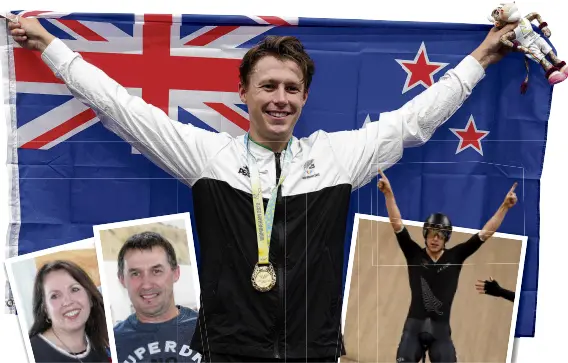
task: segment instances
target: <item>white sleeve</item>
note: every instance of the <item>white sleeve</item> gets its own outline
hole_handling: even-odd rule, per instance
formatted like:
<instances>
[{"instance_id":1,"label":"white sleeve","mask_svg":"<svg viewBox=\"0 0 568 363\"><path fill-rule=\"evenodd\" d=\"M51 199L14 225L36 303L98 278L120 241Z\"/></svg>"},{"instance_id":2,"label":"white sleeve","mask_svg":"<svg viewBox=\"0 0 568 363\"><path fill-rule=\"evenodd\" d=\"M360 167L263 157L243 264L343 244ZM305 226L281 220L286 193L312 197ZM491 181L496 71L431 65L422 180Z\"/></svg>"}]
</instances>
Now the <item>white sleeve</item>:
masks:
<instances>
[{"instance_id":1,"label":"white sleeve","mask_svg":"<svg viewBox=\"0 0 568 363\"><path fill-rule=\"evenodd\" d=\"M79 53L74 52L59 39L54 39L42 54L42 58L58 78L63 80L73 96L94 110L104 126L127 142L167 172L188 185L192 186L207 164L222 148L230 143L231 137L227 134L208 131L170 119L162 110L145 102L142 98L129 94L127 90L98 68L84 60Z\"/></svg>"},{"instance_id":2,"label":"white sleeve","mask_svg":"<svg viewBox=\"0 0 568 363\"><path fill-rule=\"evenodd\" d=\"M475 58L469 55L454 68L450 70L433 85L409 101L398 110L381 113L378 121L370 122L358 130L336 132L328 134L329 141L335 157L348 175L354 189L360 188L371 181L378 173L378 167L384 170L391 166L402 158L404 148L420 146L430 139L438 127L445 123L461 106L470 95L473 89L485 75L484 69Z\"/></svg>"}]
</instances>

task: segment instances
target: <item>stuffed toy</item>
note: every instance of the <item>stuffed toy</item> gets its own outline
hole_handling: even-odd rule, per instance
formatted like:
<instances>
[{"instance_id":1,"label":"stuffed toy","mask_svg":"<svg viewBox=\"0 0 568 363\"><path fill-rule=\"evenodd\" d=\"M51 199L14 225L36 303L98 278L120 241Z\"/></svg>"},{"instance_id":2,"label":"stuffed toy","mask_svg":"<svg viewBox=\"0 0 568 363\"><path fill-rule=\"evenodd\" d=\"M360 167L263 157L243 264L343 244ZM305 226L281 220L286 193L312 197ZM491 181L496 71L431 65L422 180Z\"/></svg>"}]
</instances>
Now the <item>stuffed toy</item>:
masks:
<instances>
[{"instance_id":1,"label":"stuffed toy","mask_svg":"<svg viewBox=\"0 0 568 363\"><path fill-rule=\"evenodd\" d=\"M502 3L494 9L488 19L496 27L500 29L508 23L518 23L518 26L513 30L505 34L501 38L501 43L517 51L525 53L525 64L527 71L527 75L521 86L521 93L524 94L528 87L528 76L529 66L527 58L541 65L544 71L549 84L553 85L561 82L568 78L568 67L565 61L560 60L546 40L539 35L532 27L532 21L537 20L539 28L544 36L548 38L552 36L547 23L543 21L541 17L538 13L534 12L522 17L515 2L510 3Z\"/></svg>"}]
</instances>

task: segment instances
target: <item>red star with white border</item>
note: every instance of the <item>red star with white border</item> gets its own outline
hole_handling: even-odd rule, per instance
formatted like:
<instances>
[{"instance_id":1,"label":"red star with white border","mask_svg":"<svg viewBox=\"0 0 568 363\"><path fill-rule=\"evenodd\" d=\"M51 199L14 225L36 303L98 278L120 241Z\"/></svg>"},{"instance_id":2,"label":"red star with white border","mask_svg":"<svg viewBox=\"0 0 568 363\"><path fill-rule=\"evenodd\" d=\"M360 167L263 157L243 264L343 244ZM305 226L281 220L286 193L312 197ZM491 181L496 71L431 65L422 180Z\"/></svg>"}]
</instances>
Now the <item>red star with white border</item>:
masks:
<instances>
[{"instance_id":1,"label":"red star with white border","mask_svg":"<svg viewBox=\"0 0 568 363\"><path fill-rule=\"evenodd\" d=\"M471 148L475 150L481 155L483 156L483 151L482 147L481 140L487 136L491 132L484 130L479 130L477 129L473 115L471 115L465 128L464 129L450 128L450 129L460 140L459 144L457 148L456 153L457 154L468 148Z\"/></svg>"},{"instance_id":2,"label":"red star with white border","mask_svg":"<svg viewBox=\"0 0 568 363\"><path fill-rule=\"evenodd\" d=\"M429 59L425 44L423 41L420 47L414 59L415 60L407 60L395 59L397 63L399 63L407 74L407 77L401 94L403 94L409 91L415 87L421 85L427 88L434 84L433 76L449 64L448 63L436 62L431 62Z\"/></svg>"}]
</instances>

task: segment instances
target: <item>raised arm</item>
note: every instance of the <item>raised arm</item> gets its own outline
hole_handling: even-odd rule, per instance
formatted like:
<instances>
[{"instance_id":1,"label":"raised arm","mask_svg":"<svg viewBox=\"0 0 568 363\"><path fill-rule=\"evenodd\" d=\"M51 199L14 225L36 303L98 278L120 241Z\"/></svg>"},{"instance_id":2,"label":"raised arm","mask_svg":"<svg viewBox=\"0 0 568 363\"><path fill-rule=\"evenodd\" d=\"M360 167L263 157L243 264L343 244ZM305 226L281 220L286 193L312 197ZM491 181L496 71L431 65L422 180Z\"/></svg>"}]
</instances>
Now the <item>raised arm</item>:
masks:
<instances>
[{"instance_id":1,"label":"raised arm","mask_svg":"<svg viewBox=\"0 0 568 363\"><path fill-rule=\"evenodd\" d=\"M381 169L377 169L381 177L381 178L378 182L378 187L380 191L384 194L386 206L390 221L394 231L397 233L401 231L404 226L402 222L401 214L396 202L392 188L390 182Z\"/></svg>"},{"instance_id":2,"label":"raised arm","mask_svg":"<svg viewBox=\"0 0 568 363\"><path fill-rule=\"evenodd\" d=\"M79 53L72 51L63 41L50 34L35 18L12 18L9 24L11 35L25 49L39 51L42 59L58 78L64 81L71 94L78 100L93 109L105 127L119 136L167 172L191 186L209 160L230 141L228 136L204 130L172 120L164 111L145 102L142 98L129 94L126 89L98 68L84 60Z\"/></svg>"},{"instance_id":3,"label":"raised arm","mask_svg":"<svg viewBox=\"0 0 568 363\"><path fill-rule=\"evenodd\" d=\"M378 166L385 169L399 161L402 157L405 148L420 146L429 140L437 129L447 121L462 105L471 94L473 89L485 77L485 69L491 64L498 62L509 49L500 42L500 37L515 27L512 23L499 30L493 28L479 47L466 57L455 67L449 70L434 84L396 110L381 113L378 120L367 123L363 129L330 133L328 135L335 157L351 179L354 189L361 187L371 181L376 176Z\"/></svg>"},{"instance_id":4,"label":"raised arm","mask_svg":"<svg viewBox=\"0 0 568 363\"><path fill-rule=\"evenodd\" d=\"M551 35L551 33L548 27L548 24L542 19L541 15L536 12L532 12L525 17L531 22L536 19L539 25L538 26L545 36L549 38Z\"/></svg>"},{"instance_id":5,"label":"raised arm","mask_svg":"<svg viewBox=\"0 0 568 363\"><path fill-rule=\"evenodd\" d=\"M412 238L408 230L404 225L402 221L401 214L397 205L390 182L382 170L379 167L378 172L382 178L378 182L378 189L384 194L386 206L390 222L396 237L397 242L408 263L415 256L421 253L421 248Z\"/></svg>"},{"instance_id":6,"label":"raised arm","mask_svg":"<svg viewBox=\"0 0 568 363\"><path fill-rule=\"evenodd\" d=\"M539 24L543 23L543 20L541 16L536 12L530 12L525 18L531 22L536 19Z\"/></svg>"},{"instance_id":7,"label":"raised arm","mask_svg":"<svg viewBox=\"0 0 568 363\"><path fill-rule=\"evenodd\" d=\"M383 117L387 120L393 118L403 122L402 144L406 147L421 145L431 138L434 132L456 112L471 94L473 89L484 76L484 71L488 66L501 60L508 50L500 41L501 36L514 29L517 24L508 24L501 29L492 28L482 43L469 55L453 69L448 71L439 81L397 110L382 114L379 123L383 122Z\"/></svg>"},{"instance_id":8,"label":"raised arm","mask_svg":"<svg viewBox=\"0 0 568 363\"><path fill-rule=\"evenodd\" d=\"M517 202L517 197L515 192L514 192L518 182L515 182L512 187L507 194L503 202L498 209L491 219L487 222L483 228L479 233L480 239L484 241L488 240L496 231L500 226L505 216L511 207L512 208Z\"/></svg>"}]
</instances>

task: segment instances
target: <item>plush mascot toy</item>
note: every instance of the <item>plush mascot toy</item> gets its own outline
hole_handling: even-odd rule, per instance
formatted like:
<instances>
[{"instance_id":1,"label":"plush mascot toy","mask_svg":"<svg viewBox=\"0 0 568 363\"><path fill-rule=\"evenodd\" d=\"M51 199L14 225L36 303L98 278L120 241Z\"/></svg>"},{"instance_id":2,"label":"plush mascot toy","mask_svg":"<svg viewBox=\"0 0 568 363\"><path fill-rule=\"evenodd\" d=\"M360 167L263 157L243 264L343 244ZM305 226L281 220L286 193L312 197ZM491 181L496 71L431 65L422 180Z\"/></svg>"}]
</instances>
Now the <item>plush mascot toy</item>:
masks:
<instances>
[{"instance_id":1,"label":"plush mascot toy","mask_svg":"<svg viewBox=\"0 0 568 363\"><path fill-rule=\"evenodd\" d=\"M513 23L518 22L518 26L513 30L505 34L501 38L501 43L525 54L525 64L527 71L527 75L521 86L521 93L525 93L528 86L528 75L529 67L527 59L530 59L540 64L544 71L549 84L553 85L561 82L568 78L568 67L566 63L558 58L546 40L533 30L531 22L536 19L539 24L538 27L542 32L545 37L549 38L551 34L547 23L542 20L541 16L537 13L533 12L524 17L521 16L516 4L512 3L502 3L494 9L488 18L496 27L500 29L508 23Z\"/></svg>"}]
</instances>

